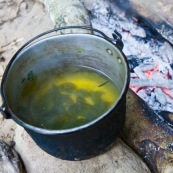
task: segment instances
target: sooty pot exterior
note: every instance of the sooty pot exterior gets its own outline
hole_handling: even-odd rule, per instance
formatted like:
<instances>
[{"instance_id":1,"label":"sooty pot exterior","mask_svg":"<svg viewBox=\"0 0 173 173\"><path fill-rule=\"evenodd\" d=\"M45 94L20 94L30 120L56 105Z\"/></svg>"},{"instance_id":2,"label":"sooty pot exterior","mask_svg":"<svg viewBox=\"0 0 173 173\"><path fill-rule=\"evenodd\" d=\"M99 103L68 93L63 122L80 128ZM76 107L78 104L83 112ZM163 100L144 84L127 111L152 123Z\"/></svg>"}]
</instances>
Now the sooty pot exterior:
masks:
<instances>
[{"instance_id":1,"label":"sooty pot exterior","mask_svg":"<svg viewBox=\"0 0 173 173\"><path fill-rule=\"evenodd\" d=\"M117 107L110 112L105 118L99 121L91 126L89 126L81 130L76 131L62 134L58 134L54 133L50 134L45 134L39 133L29 129L26 129L26 130L34 140L38 146L48 153L56 157L60 158L64 160L79 160L88 159L97 155L105 151L113 143L120 133L124 125L125 121L125 98L122 98L121 102L117 106Z\"/></svg>"}]
</instances>

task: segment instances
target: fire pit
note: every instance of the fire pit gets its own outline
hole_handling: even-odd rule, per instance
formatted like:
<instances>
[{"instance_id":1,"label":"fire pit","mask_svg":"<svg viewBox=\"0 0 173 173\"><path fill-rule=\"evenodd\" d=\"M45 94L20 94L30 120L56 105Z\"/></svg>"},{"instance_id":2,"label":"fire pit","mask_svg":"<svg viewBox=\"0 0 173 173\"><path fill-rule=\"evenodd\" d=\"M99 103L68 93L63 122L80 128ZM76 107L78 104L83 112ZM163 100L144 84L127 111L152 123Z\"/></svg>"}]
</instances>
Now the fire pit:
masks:
<instances>
[{"instance_id":1,"label":"fire pit","mask_svg":"<svg viewBox=\"0 0 173 173\"><path fill-rule=\"evenodd\" d=\"M131 73L131 83L130 88L142 98L163 120L168 121L169 125L172 126L172 117L164 114L167 112L173 112L173 73L172 67L173 65L173 49L170 43L160 36L158 32L149 26L145 22L142 18L138 18L126 16L126 13L115 6L115 3L113 7L106 6L100 3L93 6L93 9L90 9L92 18L91 21L93 26L100 29L110 36L115 30L121 33L124 44L124 48L123 50L127 57L130 65Z\"/></svg>"},{"instance_id":2,"label":"fire pit","mask_svg":"<svg viewBox=\"0 0 173 173\"><path fill-rule=\"evenodd\" d=\"M130 65L131 78L130 87L141 99L136 97L136 95L130 90L127 99L127 116L126 125L122 137L126 143L127 143L141 155L148 164L152 172L160 172L166 169L166 165L171 163L173 152L173 113L173 89L173 48L170 42L161 36L156 29L143 18L136 15L129 15L128 11L123 10L117 6L117 4L113 1L104 1L100 2L95 1L95 4L89 7L92 26L101 30L109 36L116 30L121 34L124 45L123 51L127 57Z\"/></svg>"},{"instance_id":3,"label":"fire pit","mask_svg":"<svg viewBox=\"0 0 173 173\"><path fill-rule=\"evenodd\" d=\"M125 12L120 10L113 2L111 7L104 4L98 3L91 9L92 17L91 21L93 26L100 29L110 36L114 32L115 28L122 36L122 39L124 43L124 48L123 50L127 57L130 65L131 73L131 84L130 88L138 94L142 99L146 101L151 108L157 112L166 111L173 112L173 92L172 88L173 80L173 72L172 68L173 64L173 49L171 45L163 38L158 34L158 32L146 24L142 18L129 17Z\"/></svg>"}]
</instances>

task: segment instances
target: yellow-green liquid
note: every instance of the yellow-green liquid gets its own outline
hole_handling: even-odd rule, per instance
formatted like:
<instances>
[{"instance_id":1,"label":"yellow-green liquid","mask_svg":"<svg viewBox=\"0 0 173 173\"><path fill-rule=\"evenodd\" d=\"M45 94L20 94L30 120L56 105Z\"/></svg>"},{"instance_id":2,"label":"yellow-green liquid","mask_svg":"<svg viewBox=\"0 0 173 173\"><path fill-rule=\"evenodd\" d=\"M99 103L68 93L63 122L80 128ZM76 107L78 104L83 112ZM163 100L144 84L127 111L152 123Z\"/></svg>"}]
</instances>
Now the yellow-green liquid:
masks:
<instances>
[{"instance_id":1,"label":"yellow-green liquid","mask_svg":"<svg viewBox=\"0 0 173 173\"><path fill-rule=\"evenodd\" d=\"M82 67L59 67L56 69L52 69L36 74L31 71L28 75L27 79L23 83L22 89L19 95L18 113L21 119L30 124L39 127L47 129L66 129L76 127L90 122L100 116L104 113L110 108L111 108L119 96L120 92L116 85L107 77L101 73L90 68Z\"/></svg>"}]
</instances>

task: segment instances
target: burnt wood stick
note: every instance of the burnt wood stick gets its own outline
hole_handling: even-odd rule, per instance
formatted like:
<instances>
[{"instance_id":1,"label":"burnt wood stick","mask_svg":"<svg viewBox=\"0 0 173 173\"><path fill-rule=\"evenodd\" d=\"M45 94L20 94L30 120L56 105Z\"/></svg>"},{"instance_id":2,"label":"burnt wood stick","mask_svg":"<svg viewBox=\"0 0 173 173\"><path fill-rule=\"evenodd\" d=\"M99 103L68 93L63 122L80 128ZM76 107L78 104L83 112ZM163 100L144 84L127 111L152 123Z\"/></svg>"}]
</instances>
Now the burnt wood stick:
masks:
<instances>
[{"instance_id":1,"label":"burnt wood stick","mask_svg":"<svg viewBox=\"0 0 173 173\"><path fill-rule=\"evenodd\" d=\"M173 82L172 80L168 80L164 79L158 77L157 79L147 79L149 78L143 79L145 78L141 79L131 79L131 84L129 84L133 87L137 87L141 88L142 87L147 87L145 86L150 87L165 88L169 89L173 89Z\"/></svg>"},{"instance_id":2,"label":"burnt wood stick","mask_svg":"<svg viewBox=\"0 0 173 173\"><path fill-rule=\"evenodd\" d=\"M26 172L24 168L23 164L19 156L15 150L13 148L15 144L16 143L12 142L8 145L8 144L1 140L0 141L0 173L24 173Z\"/></svg>"},{"instance_id":3,"label":"burnt wood stick","mask_svg":"<svg viewBox=\"0 0 173 173\"><path fill-rule=\"evenodd\" d=\"M171 43L173 44L173 15L172 17L173 11L173 5L172 1L162 0L147 0L143 1L135 0L122 0L124 1L118 0L114 0L113 2L120 6L131 16L137 17L136 21L140 23L140 18L143 22L144 21L152 27L156 35L156 37L161 37L156 33L158 33L167 40ZM110 1L112 0L107 0Z\"/></svg>"},{"instance_id":4,"label":"burnt wood stick","mask_svg":"<svg viewBox=\"0 0 173 173\"><path fill-rule=\"evenodd\" d=\"M139 154L148 165L153 173L169 173L170 170L173 170L173 130L167 123L163 122L153 110L140 98L130 89L129 90L127 95L126 112L126 121L125 126L121 135L121 137L125 142L127 144Z\"/></svg>"}]
</instances>

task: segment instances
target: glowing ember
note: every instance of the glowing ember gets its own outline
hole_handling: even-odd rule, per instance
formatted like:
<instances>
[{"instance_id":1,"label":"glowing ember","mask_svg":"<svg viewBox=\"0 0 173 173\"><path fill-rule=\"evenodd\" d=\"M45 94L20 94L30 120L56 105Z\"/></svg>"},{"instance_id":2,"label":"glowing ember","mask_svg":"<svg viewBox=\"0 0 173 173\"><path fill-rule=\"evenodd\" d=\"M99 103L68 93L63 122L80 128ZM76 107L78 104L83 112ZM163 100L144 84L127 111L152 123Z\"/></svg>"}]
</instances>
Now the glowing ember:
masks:
<instances>
[{"instance_id":1,"label":"glowing ember","mask_svg":"<svg viewBox=\"0 0 173 173\"><path fill-rule=\"evenodd\" d=\"M139 91L139 87L137 87L130 85L129 87L136 93Z\"/></svg>"},{"instance_id":2,"label":"glowing ember","mask_svg":"<svg viewBox=\"0 0 173 173\"><path fill-rule=\"evenodd\" d=\"M156 65L153 69L146 71L145 70L145 74L148 79L152 79L152 75L154 72L159 74L160 72L161 74L159 67L159 65ZM164 77L165 77L165 76L164 75Z\"/></svg>"},{"instance_id":3,"label":"glowing ember","mask_svg":"<svg viewBox=\"0 0 173 173\"><path fill-rule=\"evenodd\" d=\"M163 92L173 99L173 94L170 90L166 88L162 88Z\"/></svg>"},{"instance_id":4,"label":"glowing ember","mask_svg":"<svg viewBox=\"0 0 173 173\"><path fill-rule=\"evenodd\" d=\"M151 79L152 77L152 75L153 71L146 71L145 73L148 79Z\"/></svg>"},{"instance_id":5,"label":"glowing ember","mask_svg":"<svg viewBox=\"0 0 173 173\"><path fill-rule=\"evenodd\" d=\"M134 17L132 17L135 22L137 23L139 21L138 18Z\"/></svg>"}]
</instances>

